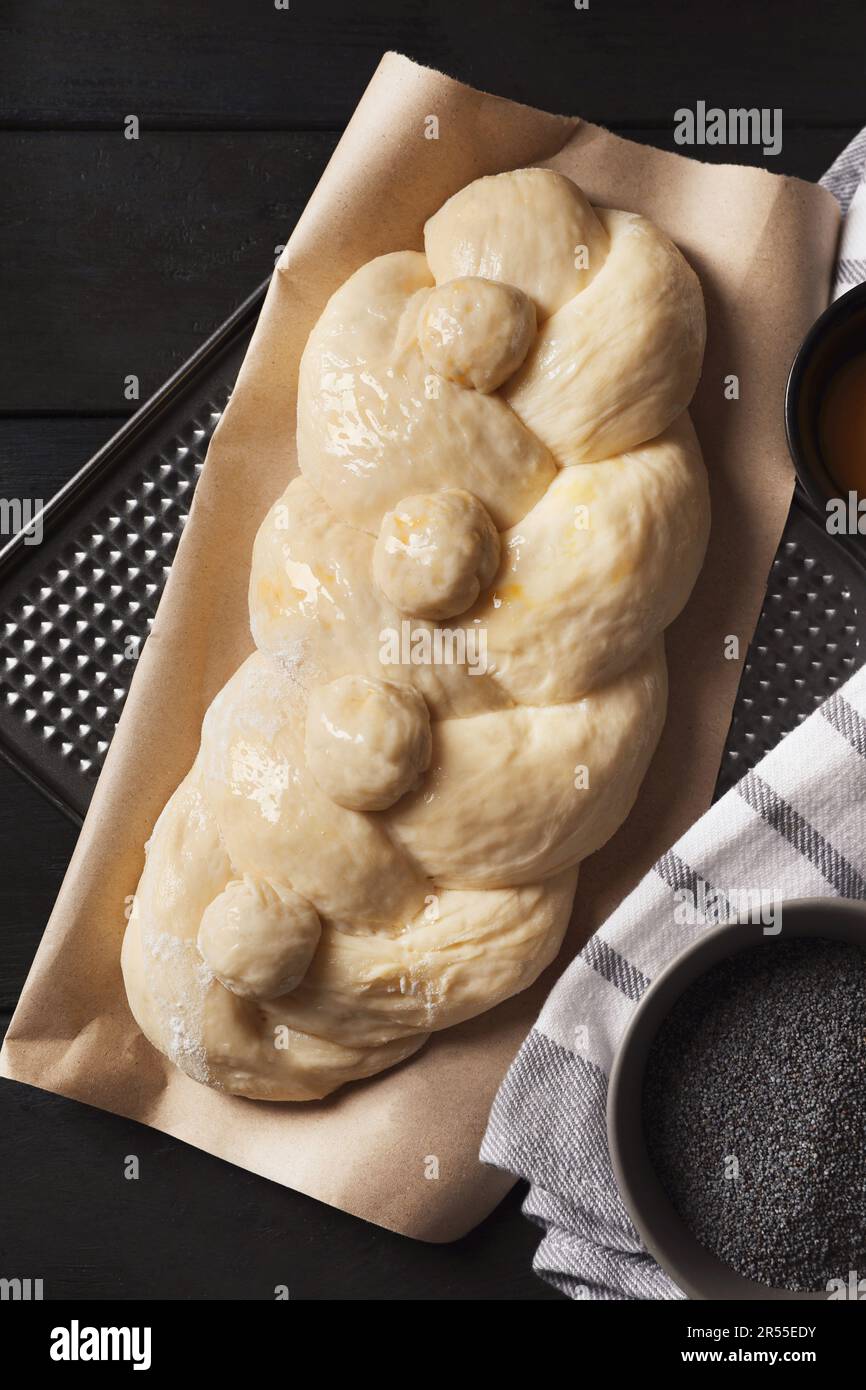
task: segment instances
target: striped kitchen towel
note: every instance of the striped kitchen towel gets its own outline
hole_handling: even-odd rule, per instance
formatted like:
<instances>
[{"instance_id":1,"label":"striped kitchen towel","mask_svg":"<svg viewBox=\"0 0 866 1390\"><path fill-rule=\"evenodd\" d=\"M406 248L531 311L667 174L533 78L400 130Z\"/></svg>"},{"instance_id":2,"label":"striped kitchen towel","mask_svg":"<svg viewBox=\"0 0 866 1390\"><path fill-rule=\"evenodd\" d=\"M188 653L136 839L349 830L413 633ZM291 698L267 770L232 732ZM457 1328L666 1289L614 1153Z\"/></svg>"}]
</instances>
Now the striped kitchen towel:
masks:
<instances>
[{"instance_id":1,"label":"striped kitchen towel","mask_svg":"<svg viewBox=\"0 0 866 1390\"><path fill-rule=\"evenodd\" d=\"M866 900L866 669L862 669L789 735L691 828L655 866L591 940L556 985L497 1093L481 1152L481 1159L530 1181L524 1209L546 1232L534 1260L535 1271L575 1299L670 1299L684 1296L644 1249L619 1196L608 1155L606 1135L607 1082L616 1049L643 993L674 957L708 927L735 918L744 909L770 914L786 899L832 896Z\"/></svg>"},{"instance_id":2,"label":"striped kitchen towel","mask_svg":"<svg viewBox=\"0 0 866 1390\"><path fill-rule=\"evenodd\" d=\"M737 918L738 909L803 897L832 895L866 900L866 668L855 675L719 801L671 848L586 946L555 987L497 1093L481 1151L482 1159L530 1182L524 1210L545 1232L534 1261L535 1271L571 1297L600 1300L684 1298L683 1293L645 1250L619 1196L606 1145L607 1080L616 1049L642 995L673 958L709 925ZM866 278L866 130L851 143L821 181L838 199L846 216L839 252L833 298Z\"/></svg>"},{"instance_id":3,"label":"striped kitchen towel","mask_svg":"<svg viewBox=\"0 0 866 1390\"><path fill-rule=\"evenodd\" d=\"M866 162L866 128L863 129L845 149L820 181L837 198L845 218L839 245L832 297L834 300L857 284L866 280Z\"/></svg>"}]
</instances>

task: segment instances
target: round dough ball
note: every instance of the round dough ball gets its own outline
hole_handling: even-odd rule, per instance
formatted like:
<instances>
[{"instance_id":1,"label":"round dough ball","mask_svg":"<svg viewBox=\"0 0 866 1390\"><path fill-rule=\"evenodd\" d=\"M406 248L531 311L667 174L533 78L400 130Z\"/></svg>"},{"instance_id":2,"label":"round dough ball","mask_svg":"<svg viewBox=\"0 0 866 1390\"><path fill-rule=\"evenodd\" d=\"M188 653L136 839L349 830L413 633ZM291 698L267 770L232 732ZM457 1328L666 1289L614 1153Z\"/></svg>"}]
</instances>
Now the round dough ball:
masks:
<instances>
[{"instance_id":1,"label":"round dough ball","mask_svg":"<svg viewBox=\"0 0 866 1390\"><path fill-rule=\"evenodd\" d=\"M421 351L428 365L441 376L460 385L487 394L494 391L520 367L534 338L536 327L536 312L533 302L519 288L480 277L465 277L449 281L432 290L423 302L419 315L418 334Z\"/></svg>"},{"instance_id":2,"label":"round dough ball","mask_svg":"<svg viewBox=\"0 0 866 1390\"><path fill-rule=\"evenodd\" d=\"M373 569L377 585L396 608L406 615L437 621L465 612L495 577L500 557L500 536L482 503L474 495L459 488L406 498L384 517L374 550Z\"/></svg>"},{"instance_id":3,"label":"round dough ball","mask_svg":"<svg viewBox=\"0 0 866 1390\"><path fill-rule=\"evenodd\" d=\"M254 1000L272 999L291 992L301 981L319 944L321 927L318 915L312 904L291 889L245 874L242 879L230 881L222 892L210 902L201 919L197 941L199 951L217 979L234 994Z\"/></svg>"},{"instance_id":4,"label":"round dough ball","mask_svg":"<svg viewBox=\"0 0 866 1390\"><path fill-rule=\"evenodd\" d=\"M337 804L356 811L382 810L394 804L405 792L417 785L432 757L432 738L428 709L422 696L411 686L348 674L314 690L310 696L306 724L305 751L307 766L321 789Z\"/></svg>"}]
</instances>

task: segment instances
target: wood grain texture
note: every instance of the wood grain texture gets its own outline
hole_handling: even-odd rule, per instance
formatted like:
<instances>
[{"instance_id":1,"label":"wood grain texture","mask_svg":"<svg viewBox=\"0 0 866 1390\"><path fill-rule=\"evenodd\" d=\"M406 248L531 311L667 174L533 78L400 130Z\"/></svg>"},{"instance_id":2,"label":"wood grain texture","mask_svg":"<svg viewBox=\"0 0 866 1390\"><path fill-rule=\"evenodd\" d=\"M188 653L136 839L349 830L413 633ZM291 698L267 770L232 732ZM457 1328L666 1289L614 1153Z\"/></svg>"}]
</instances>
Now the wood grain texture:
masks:
<instances>
[{"instance_id":1,"label":"wood grain texture","mask_svg":"<svg viewBox=\"0 0 866 1390\"><path fill-rule=\"evenodd\" d=\"M275 247L286 241L336 143L336 135L321 133L194 133L145 131L138 142L127 142L119 132L0 132L0 182L5 186L7 214L0 232L0 262L5 268L6 331L0 339L0 411L131 413L134 405L124 399L125 377L135 373L143 401L271 271ZM774 166L786 172L817 179L854 132L835 127L790 133ZM664 129L624 128L625 136L674 149L672 124ZM734 151L738 162L764 163L760 148L744 147ZM708 146L705 154L730 159L732 151Z\"/></svg>"},{"instance_id":2,"label":"wood grain texture","mask_svg":"<svg viewBox=\"0 0 866 1390\"><path fill-rule=\"evenodd\" d=\"M123 376L139 374L144 399L268 272L384 49L394 48L504 96L595 120L634 138L672 149L675 109L696 103L783 108L784 143L770 162L755 148L703 148L704 158L764 164L780 172L816 179L865 119L862 77L866 16L861 0L737 0L717 7L688 0L592 0L582 13L568 0L509 5L486 0L291 1L287 12L265 0L142 0L124 7L101 0L13 2L0 9L0 169L6 214L0 230L4 330L0 336L0 496L50 496L134 407L123 398ZM521 1216L516 1192L470 1237L450 1247L426 1247L390 1235L127 1121L4 1081L0 1085L0 1276L43 1277L47 1298L271 1299L275 1284L287 1284L294 1299L551 1299L559 1297L529 1271L539 1232ZM15 1003L74 845L75 827L0 762L0 1021ZM124 141L121 122L128 113L141 117L141 138ZM126 1182L121 1166L129 1153L141 1158L141 1179Z\"/></svg>"},{"instance_id":3,"label":"wood grain texture","mask_svg":"<svg viewBox=\"0 0 866 1390\"><path fill-rule=\"evenodd\" d=\"M40 0L39 5L6 5L0 26L9 71L3 86L2 113L14 125L102 124L116 128L124 114L137 113L145 124L190 128L342 129L383 52L392 47L482 88L554 111L582 114L601 123L669 123L676 107L703 98L711 104L782 107L788 121L855 123L861 116L863 54L866 49L866 10L855 0L727 0L722 5L681 0L591 0L587 10L577 11L571 0L536 0L517 4L494 0L290 0L289 10L277 10L271 0L183 0L141 0L121 7L102 0Z\"/></svg>"},{"instance_id":4,"label":"wood grain texture","mask_svg":"<svg viewBox=\"0 0 866 1390\"><path fill-rule=\"evenodd\" d=\"M0 415L0 496L47 500L70 479L123 423L124 415L34 417L29 415ZM0 546L8 538L0 532ZM0 796L0 815L4 802Z\"/></svg>"},{"instance_id":5,"label":"wood grain texture","mask_svg":"<svg viewBox=\"0 0 866 1390\"><path fill-rule=\"evenodd\" d=\"M284 243L332 151L335 135L224 135L153 132L129 142L118 132L0 133L0 181L6 189L6 216L0 253L6 267L8 316L0 350L0 411L132 412L133 405L125 399L125 378L132 373L139 378L140 400L146 399L268 274L274 265L275 247Z\"/></svg>"},{"instance_id":6,"label":"wood grain texture","mask_svg":"<svg viewBox=\"0 0 866 1390\"><path fill-rule=\"evenodd\" d=\"M0 761L0 840L4 869L0 877L0 1018L7 1018L17 1000L57 894L77 837L76 827L4 761ZM0 1081L0 1098L10 1089L8 1083ZM11 1174L0 1166L7 1179ZM4 1246L0 1234L0 1252Z\"/></svg>"},{"instance_id":7,"label":"wood grain texture","mask_svg":"<svg viewBox=\"0 0 866 1390\"><path fill-rule=\"evenodd\" d=\"M425 1300L458 1299L553 1300L561 1297L530 1272L538 1232L519 1212L521 1194L514 1191L491 1217L467 1237L449 1246L424 1245L390 1234L129 1121L27 1087L0 1081L0 1164L4 1195L0 1204L0 1264L5 1277L43 1278L45 1299L234 1299L273 1300L276 1285L287 1285L292 1300ZM123 1166L130 1155L139 1157L140 1179L126 1180Z\"/></svg>"}]
</instances>

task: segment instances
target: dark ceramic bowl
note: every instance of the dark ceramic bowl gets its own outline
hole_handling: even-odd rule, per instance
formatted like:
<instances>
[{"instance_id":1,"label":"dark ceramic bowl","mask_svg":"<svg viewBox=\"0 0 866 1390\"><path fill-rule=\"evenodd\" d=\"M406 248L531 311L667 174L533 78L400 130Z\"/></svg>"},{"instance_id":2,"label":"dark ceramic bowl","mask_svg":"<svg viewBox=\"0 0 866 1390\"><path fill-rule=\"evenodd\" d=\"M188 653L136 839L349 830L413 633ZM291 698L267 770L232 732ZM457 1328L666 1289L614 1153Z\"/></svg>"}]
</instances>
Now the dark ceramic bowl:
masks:
<instances>
[{"instance_id":1,"label":"dark ceramic bowl","mask_svg":"<svg viewBox=\"0 0 866 1390\"><path fill-rule=\"evenodd\" d=\"M612 1069L608 1096L607 1123L610 1154L619 1190L646 1248L691 1299L742 1300L827 1300L827 1291L799 1293L769 1287L741 1276L700 1245L679 1216L662 1187L649 1158L642 1126L642 1094L647 1054L661 1024L681 994L713 965L741 950L781 939L764 936L760 925L734 924L708 930L695 944L683 951L645 993L623 1038ZM840 899L812 899L785 903L782 912L782 936L834 938L866 947L866 907Z\"/></svg>"},{"instance_id":2,"label":"dark ceramic bowl","mask_svg":"<svg viewBox=\"0 0 866 1390\"><path fill-rule=\"evenodd\" d=\"M798 351L789 374L785 397L785 423L788 445L799 482L816 510L825 518L827 501L842 495L842 491L830 474L823 459L819 439L819 419L820 407L830 381L851 358L866 351L866 283L853 288L829 306L810 329ZM848 538L862 554L866 551L866 538L857 534Z\"/></svg>"}]
</instances>

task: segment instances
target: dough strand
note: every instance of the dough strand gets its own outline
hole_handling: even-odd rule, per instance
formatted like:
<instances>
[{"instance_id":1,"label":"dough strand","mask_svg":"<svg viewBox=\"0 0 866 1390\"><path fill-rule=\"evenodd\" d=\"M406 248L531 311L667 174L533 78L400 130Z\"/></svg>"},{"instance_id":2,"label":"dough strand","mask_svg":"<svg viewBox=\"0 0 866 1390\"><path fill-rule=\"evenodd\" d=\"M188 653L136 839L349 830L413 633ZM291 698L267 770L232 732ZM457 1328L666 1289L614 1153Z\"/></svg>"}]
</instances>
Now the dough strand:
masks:
<instances>
[{"instance_id":1,"label":"dough strand","mask_svg":"<svg viewBox=\"0 0 866 1390\"><path fill-rule=\"evenodd\" d=\"M706 326L700 282L663 232L636 214L595 208L571 180L544 168L481 177L449 199L424 227L425 253L396 251L365 264L332 295L310 335L300 364L297 433L300 471L261 522L252 557L248 602L255 650L215 697L204 719L198 757L154 825L124 942L122 964L130 1007L148 1040L193 1079L242 1097L296 1102L314 1099L408 1059L432 1034L474 1017L529 986L555 957L569 921L581 861L614 834L632 808L664 724L667 690L663 632L685 605L703 561L710 521L706 471L687 409L701 371Z\"/></svg>"}]
</instances>

